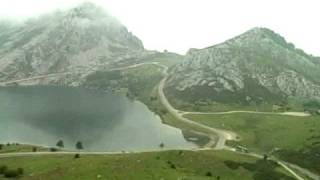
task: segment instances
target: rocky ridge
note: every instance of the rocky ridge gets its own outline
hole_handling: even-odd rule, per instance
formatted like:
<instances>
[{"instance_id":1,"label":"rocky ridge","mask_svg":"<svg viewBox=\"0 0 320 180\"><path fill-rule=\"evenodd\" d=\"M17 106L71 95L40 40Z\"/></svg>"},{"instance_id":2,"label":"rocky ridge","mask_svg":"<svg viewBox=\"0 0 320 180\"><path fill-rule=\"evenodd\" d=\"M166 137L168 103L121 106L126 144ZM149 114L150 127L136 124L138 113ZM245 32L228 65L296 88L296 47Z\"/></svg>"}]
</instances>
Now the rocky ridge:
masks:
<instances>
[{"instance_id":1,"label":"rocky ridge","mask_svg":"<svg viewBox=\"0 0 320 180\"><path fill-rule=\"evenodd\" d=\"M288 97L307 98L320 98L320 70L319 61L316 57L306 54L301 49L296 49L292 43L288 43L285 39L278 34L266 28L254 28L239 36L217 45L203 49L191 49L187 54L183 61L173 69L172 68L166 89L168 94L190 102L202 99L210 99L217 102L240 103L247 103L254 102L256 103L285 101Z\"/></svg>"}]
</instances>

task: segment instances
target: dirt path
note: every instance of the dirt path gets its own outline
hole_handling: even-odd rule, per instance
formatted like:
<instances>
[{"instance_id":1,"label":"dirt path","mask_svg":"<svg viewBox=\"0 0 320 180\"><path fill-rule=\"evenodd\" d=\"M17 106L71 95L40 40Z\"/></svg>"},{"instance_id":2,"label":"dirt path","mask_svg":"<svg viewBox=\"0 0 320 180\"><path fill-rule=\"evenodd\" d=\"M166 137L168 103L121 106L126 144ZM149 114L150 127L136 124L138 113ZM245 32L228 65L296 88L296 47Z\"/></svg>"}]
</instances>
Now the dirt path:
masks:
<instances>
[{"instance_id":1,"label":"dirt path","mask_svg":"<svg viewBox=\"0 0 320 180\"><path fill-rule=\"evenodd\" d=\"M81 73L81 71L79 71L75 70L75 71L62 72L56 73L47 74L35 76L27 78L12 80L1 82L0 81L0 86L6 86L7 84L18 83L34 80L42 79L64 75L76 73ZM112 68L107 71L109 71L124 70L138 67L146 65L157 65L160 63L158 62L147 62L143 63L135 64L123 67L116 68ZM89 70L85 72L87 73L91 71ZM159 66L161 66L160 64Z\"/></svg>"},{"instance_id":2,"label":"dirt path","mask_svg":"<svg viewBox=\"0 0 320 180\"><path fill-rule=\"evenodd\" d=\"M144 63L136 64L120 68L109 69L110 71L115 70L123 70L151 64L156 65L163 68L163 72L165 76L160 82L158 87L158 91L159 97L161 102L170 113L178 119L184 122L206 129L210 131L214 134L218 135L218 140L216 143L211 136L211 141L203 148L193 150L191 151L196 151L211 150L211 148L215 144L215 149L223 149L236 152L230 148L225 146L225 142L228 140L237 140L237 135L233 132L224 130L210 127L196 122L182 116L188 114L225 114L242 113L265 114L285 115L294 116L308 116L310 115L302 112L291 112L277 113L267 112L245 111L238 111L216 112L191 112L181 111L174 108L167 99L164 93L164 87L168 76L167 73L168 67L163 65L159 64L159 62L152 62L148 63ZM127 152L39 152L33 153L12 153L0 154L0 158L4 158L20 156L29 156L48 155L71 154L75 154L77 153L85 155L103 155L122 154ZM44 75L23 79L4 82L0 82L0 86L4 86L9 83L15 83L32 80L46 78L65 74L69 74L72 72L64 72L62 73L50 74ZM275 161L284 168L295 177L299 180L304 180L300 176L296 174L293 170L286 165L287 163L280 161ZM148 150L150 151L130 152L131 153L158 152L163 151L169 151L167 150ZM249 153L247 155L259 158L262 158L262 156L257 154Z\"/></svg>"},{"instance_id":3,"label":"dirt path","mask_svg":"<svg viewBox=\"0 0 320 180\"><path fill-rule=\"evenodd\" d=\"M235 111L217 112L195 112L179 111L184 115L188 114L192 114L215 115L232 114L239 113L243 113L256 114L273 115L283 115L292 116L303 117L310 116L310 114L303 112L281 112L283 113L268 112L250 111Z\"/></svg>"}]
</instances>

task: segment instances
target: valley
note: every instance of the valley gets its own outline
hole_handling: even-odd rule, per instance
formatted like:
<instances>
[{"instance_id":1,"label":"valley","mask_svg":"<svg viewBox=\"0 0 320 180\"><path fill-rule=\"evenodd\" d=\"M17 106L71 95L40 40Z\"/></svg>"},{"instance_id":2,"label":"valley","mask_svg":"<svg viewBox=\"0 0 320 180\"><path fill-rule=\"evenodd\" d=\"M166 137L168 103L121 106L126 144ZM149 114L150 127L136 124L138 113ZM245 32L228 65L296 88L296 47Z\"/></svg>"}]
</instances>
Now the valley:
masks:
<instances>
[{"instance_id":1,"label":"valley","mask_svg":"<svg viewBox=\"0 0 320 180\"><path fill-rule=\"evenodd\" d=\"M166 51L161 52L145 49L141 40L132 33L115 18L93 3L85 3L77 7L45 15L20 24L0 24L0 99L0 179L6 179L6 171L13 170L20 179L182 179L236 179L263 180L320 179L320 133L320 59L297 48L283 37L270 29L257 27L219 44L201 49L190 49L185 56Z\"/></svg>"}]
</instances>

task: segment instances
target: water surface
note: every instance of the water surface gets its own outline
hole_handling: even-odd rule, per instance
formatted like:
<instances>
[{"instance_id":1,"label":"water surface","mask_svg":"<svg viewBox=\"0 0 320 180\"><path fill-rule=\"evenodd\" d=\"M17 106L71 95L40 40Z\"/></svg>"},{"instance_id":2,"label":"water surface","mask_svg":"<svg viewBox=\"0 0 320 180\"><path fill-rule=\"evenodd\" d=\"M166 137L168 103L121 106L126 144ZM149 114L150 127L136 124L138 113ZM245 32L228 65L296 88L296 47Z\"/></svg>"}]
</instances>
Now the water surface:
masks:
<instances>
[{"instance_id":1,"label":"water surface","mask_svg":"<svg viewBox=\"0 0 320 180\"><path fill-rule=\"evenodd\" d=\"M72 149L77 141L81 141L87 151L110 151L133 150L147 150L159 148L159 144L163 142L166 148L194 148L194 144L185 140L180 130L166 125L162 124L160 118L153 113L143 104L139 102L130 100L125 97L112 94L78 88L33 86L35 87L12 87L0 88L0 143L12 142L27 143L41 145L54 146L59 139L63 140L66 147Z\"/></svg>"}]
</instances>

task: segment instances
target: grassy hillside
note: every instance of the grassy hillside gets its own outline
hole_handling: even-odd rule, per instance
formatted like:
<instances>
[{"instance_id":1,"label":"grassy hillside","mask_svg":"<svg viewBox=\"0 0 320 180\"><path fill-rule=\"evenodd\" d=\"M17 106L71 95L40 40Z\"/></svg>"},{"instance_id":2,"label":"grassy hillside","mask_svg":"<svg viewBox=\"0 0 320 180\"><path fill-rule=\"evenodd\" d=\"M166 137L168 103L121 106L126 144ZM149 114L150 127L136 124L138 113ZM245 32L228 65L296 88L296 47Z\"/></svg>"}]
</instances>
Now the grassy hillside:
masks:
<instances>
[{"instance_id":1,"label":"grassy hillside","mask_svg":"<svg viewBox=\"0 0 320 180\"><path fill-rule=\"evenodd\" d=\"M285 173L286 172L276 164L271 161L258 160L254 158L225 151L203 151L199 152L183 151L169 151L165 152L158 152L134 154L108 155L83 155L76 160L72 155L52 155L40 156L1 158L1 165L5 165L10 169L20 168L24 168L24 175L19 179L52 179L71 180L75 179L79 180L96 179L129 179L133 180L152 179L193 179L191 180L219 179L228 180L226 179L261 180L266 179L266 177L271 177L275 180L278 179L289 180L294 179Z\"/></svg>"},{"instance_id":2,"label":"grassy hillside","mask_svg":"<svg viewBox=\"0 0 320 180\"><path fill-rule=\"evenodd\" d=\"M38 152L49 151L49 148L40 147L36 146L21 144L13 143L10 143L6 144L0 144L0 153L8 153L25 152L29 152L36 151Z\"/></svg>"},{"instance_id":3,"label":"grassy hillside","mask_svg":"<svg viewBox=\"0 0 320 180\"><path fill-rule=\"evenodd\" d=\"M241 138L240 142L231 142L232 145L239 145L247 147L251 151L269 153L273 152L287 161L295 163L312 170L320 174L320 167L318 162L320 162L320 156L319 152L320 148L320 116L302 117L285 116L277 115L248 114L248 113L243 114L237 113L239 114L217 115L187 115L190 119L207 125L213 127L230 130L236 132Z\"/></svg>"},{"instance_id":4,"label":"grassy hillside","mask_svg":"<svg viewBox=\"0 0 320 180\"><path fill-rule=\"evenodd\" d=\"M143 102L145 102L150 98L150 94L152 90L159 82L162 78L162 70L160 67L153 65L146 65L135 68L119 71L102 71L96 72L88 76L84 85L85 87L98 89L101 90L114 91L126 94L127 96L135 98Z\"/></svg>"}]
</instances>

